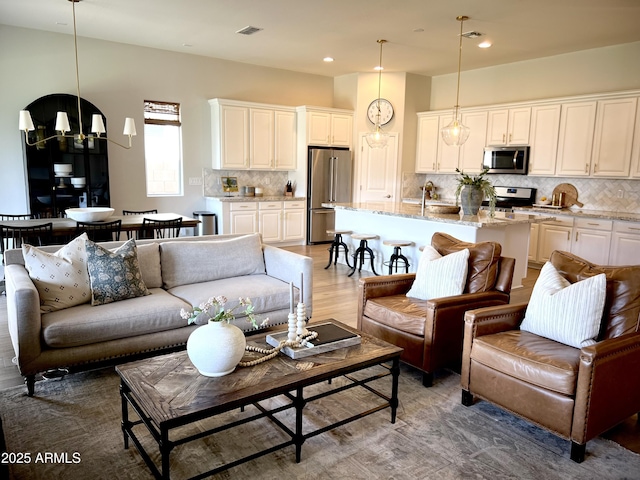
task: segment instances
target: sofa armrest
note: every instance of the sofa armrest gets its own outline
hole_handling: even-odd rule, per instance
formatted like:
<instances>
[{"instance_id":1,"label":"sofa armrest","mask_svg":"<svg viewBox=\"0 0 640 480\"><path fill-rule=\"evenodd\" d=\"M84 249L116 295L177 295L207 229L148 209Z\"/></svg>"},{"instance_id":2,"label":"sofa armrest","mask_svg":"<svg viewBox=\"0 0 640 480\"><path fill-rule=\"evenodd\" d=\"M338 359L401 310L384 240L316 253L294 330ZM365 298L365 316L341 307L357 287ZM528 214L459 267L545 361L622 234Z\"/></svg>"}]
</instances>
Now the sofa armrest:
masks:
<instances>
[{"instance_id":1,"label":"sofa armrest","mask_svg":"<svg viewBox=\"0 0 640 480\"><path fill-rule=\"evenodd\" d=\"M405 274L387 275L359 278L359 295L361 299L365 301L370 298L403 294L406 294L410 289L415 279L415 273Z\"/></svg>"},{"instance_id":2,"label":"sofa armrest","mask_svg":"<svg viewBox=\"0 0 640 480\"><path fill-rule=\"evenodd\" d=\"M8 321L8 328L15 353L18 360L18 366L21 372L34 373L28 371L28 364L41 355L41 333L42 327L40 309L40 300L38 292L27 271L23 265L14 264L5 266L5 275Z\"/></svg>"},{"instance_id":3,"label":"sofa armrest","mask_svg":"<svg viewBox=\"0 0 640 480\"><path fill-rule=\"evenodd\" d=\"M292 282L299 289L302 273L303 277L303 283L304 297L303 301L306 307L307 316L311 318L312 304L313 272L313 258L269 245L263 244L263 252L267 276L268 275L288 283Z\"/></svg>"},{"instance_id":4,"label":"sofa armrest","mask_svg":"<svg viewBox=\"0 0 640 480\"><path fill-rule=\"evenodd\" d=\"M465 314L465 320L463 340L461 375L461 384L464 390L469 390L470 360L471 348L475 338L480 336L492 334L515 329L518 328L524 318L527 306L526 302L521 304L510 304L483 308L467 311Z\"/></svg>"},{"instance_id":5,"label":"sofa armrest","mask_svg":"<svg viewBox=\"0 0 640 480\"><path fill-rule=\"evenodd\" d=\"M583 444L632 415L640 412L640 354L640 331L611 339L607 339L581 349L574 414L571 438L576 443Z\"/></svg>"}]
</instances>

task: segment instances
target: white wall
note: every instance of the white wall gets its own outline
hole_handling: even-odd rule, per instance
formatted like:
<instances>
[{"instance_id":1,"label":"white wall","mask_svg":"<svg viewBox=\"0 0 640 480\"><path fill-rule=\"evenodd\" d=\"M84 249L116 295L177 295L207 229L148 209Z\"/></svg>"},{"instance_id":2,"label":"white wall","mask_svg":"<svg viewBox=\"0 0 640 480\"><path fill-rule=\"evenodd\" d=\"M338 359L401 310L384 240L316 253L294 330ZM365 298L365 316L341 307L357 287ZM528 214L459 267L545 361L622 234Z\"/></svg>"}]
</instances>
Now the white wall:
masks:
<instances>
[{"instance_id":1,"label":"white wall","mask_svg":"<svg viewBox=\"0 0 640 480\"><path fill-rule=\"evenodd\" d=\"M548 98L640 88L640 42L583 51L469 71L463 71L461 75L460 103L462 107ZM429 110L437 110L453 108L455 101L457 78L457 73L432 77L431 104ZM464 51L462 62L464 68Z\"/></svg>"},{"instance_id":2,"label":"white wall","mask_svg":"<svg viewBox=\"0 0 640 480\"><path fill-rule=\"evenodd\" d=\"M106 115L109 136L121 141L125 139L121 134L125 116L134 116L139 131L131 151L109 145L111 206L117 210L154 208L188 215L205 207L201 186L188 186L188 177L201 177L203 167L211 167L210 113L207 99L217 97L286 105L304 105L333 106L333 78L304 74L215 59L83 38L78 38L81 96L96 105ZM0 146L0 212L17 213L28 211L21 133L17 129L18 111L41 96L54 93L76 94L72 36L0 25ZM181 197L147 198L144 188L143 103L144 99L180 102L182 109L185 195Z\"/></svg>"}]
</instances>

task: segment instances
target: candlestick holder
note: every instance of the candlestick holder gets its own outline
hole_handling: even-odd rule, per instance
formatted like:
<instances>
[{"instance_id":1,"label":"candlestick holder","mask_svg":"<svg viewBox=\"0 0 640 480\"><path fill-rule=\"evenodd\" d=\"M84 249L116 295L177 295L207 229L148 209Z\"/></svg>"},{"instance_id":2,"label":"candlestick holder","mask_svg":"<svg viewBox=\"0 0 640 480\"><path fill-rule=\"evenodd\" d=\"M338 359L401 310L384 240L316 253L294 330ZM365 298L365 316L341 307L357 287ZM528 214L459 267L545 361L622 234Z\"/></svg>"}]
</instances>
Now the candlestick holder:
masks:
<instances>
[{"instance_id":1,"label":"candlestick holder","mask_svg":"<svg viewBox=\"0 0 640 480\"><path fill-rule=\"evenodd\" d=\"M296 314L294 313L289 313L288 316L288 335L287 339L292 342L296 341L297 335L297 321Z\"/></svg>"},{"instance_id":2,"label":"candlestick holder","mask_svg":"<svg viewBox=\"0 0 640 480\"><path fill-rule=\"evenodd\" d=\"M297 337L299 338L309 333L306 327L306 307L304 303L301 302L297 304Z\"/></svg>"}]
</instances>

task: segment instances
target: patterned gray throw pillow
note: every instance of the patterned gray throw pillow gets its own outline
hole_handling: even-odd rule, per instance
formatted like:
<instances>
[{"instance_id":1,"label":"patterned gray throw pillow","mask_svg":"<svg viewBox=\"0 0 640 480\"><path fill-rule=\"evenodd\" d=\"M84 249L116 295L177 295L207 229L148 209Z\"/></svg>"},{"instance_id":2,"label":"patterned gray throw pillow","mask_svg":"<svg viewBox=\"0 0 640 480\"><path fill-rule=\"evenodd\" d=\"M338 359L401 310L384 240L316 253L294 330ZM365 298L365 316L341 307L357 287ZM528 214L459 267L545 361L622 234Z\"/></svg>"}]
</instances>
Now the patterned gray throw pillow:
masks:
<instances>
[{"instance_id":1,"label":"patterned gray throw pillow","mask_svg":"<svg viewBox=\"0 0 640 480\"><path fill-rule=\"evenodd\" d=\"M139 265L135 240L131 239L116 250L112 252L89 240L86 241L87 264L89 273L92 297L91 302L92 306L100 305L150 294L142 278Z\"/></svg>"}]
</instances>

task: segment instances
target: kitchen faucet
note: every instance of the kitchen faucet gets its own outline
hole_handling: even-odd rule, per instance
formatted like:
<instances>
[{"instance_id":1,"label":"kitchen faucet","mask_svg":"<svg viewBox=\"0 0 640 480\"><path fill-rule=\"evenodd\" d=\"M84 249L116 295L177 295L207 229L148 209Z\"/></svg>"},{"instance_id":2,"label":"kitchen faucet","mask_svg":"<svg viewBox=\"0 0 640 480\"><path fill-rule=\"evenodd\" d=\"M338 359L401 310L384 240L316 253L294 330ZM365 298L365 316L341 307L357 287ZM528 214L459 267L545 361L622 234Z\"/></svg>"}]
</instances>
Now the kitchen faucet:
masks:
<instances>
[{"instance_id":1,"label":"kitchen faucet","mask_svg":"<svg viewBox=\"0 0 640 480\"><path fill-rule=\"evenodd\" d=\"M431 191L435 189L435 187L432 181L428 180L426 180L422 188L421 211L421 215L424 215L425 203L426 199L431 199ZM427 196L427 192L429 192L428 197Z\"/></svg>"}]
</instances>

